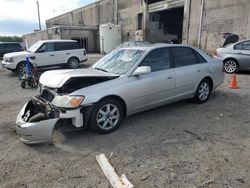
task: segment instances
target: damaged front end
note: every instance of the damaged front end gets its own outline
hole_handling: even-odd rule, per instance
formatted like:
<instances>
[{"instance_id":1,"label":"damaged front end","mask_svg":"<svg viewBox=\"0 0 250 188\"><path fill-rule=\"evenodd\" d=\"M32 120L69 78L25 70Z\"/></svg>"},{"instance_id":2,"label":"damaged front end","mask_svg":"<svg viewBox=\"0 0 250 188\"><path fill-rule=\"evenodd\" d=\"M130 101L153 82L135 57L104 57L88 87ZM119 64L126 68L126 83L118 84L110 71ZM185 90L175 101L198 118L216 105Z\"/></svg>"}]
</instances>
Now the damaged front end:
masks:
<instances>
[{"instance_id":1,"label":"damaged front end","mask_svg":"<svg viewBox=\"0 0 250 188\"><path fill-rule=\"evenodd\" d=\"M83 127L84 124L83 121L84 108L69 109L59 108L54 106L49 102L40 97L36 96L31 100L23 106L17 117L16 126L16 130L22 141L27 144L46 143L53 143L53 131L59 122L59 121L64 120L71 123L75 128Z\"/></svg>"}]
</instances>

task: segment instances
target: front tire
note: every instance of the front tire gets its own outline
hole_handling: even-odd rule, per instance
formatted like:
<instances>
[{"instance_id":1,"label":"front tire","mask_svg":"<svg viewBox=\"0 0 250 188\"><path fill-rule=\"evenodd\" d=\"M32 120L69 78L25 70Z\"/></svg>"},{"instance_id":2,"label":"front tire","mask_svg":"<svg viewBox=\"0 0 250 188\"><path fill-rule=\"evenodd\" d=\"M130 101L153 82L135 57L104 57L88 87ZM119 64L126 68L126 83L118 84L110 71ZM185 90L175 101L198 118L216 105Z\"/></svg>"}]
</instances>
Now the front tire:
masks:
<instances>
[{"instance_id":1,"label":"front tire","mask_svg":"<svg viewBox=\"0 0 250 188\"><path fill-rule=\"evenodd\" d=\"M17 75L18 73L19 80L21 80L23 76L24 74L25 76L25 63L24 62L20 62L17 66L16 69Z\"/></svg>"},{"instance_id":2,"label":"front tire","mask_svg":"<svg viewBox=\"0 0 250 188\"><path fill-rule=\"evenodd\" d=\"M118 128L122 121L124 114L124 113L121 103L116 100L111 98L107 98L107 99L102 100L96 104L91 114L90 121L90 126L92 130L101 134L105 134L110 133L114 131Z\"/></svg>"},{"instance_id":3,"label":"front tire","mask_svg":"<svg viewBox=\"0 0 250 188\"><path fill-rule=\"evenodd\" d=\"M74 69L78 68L79 66L79 62L78 58L74 57L71 57L68 61L67 65L68 65L69 68Z\"/></svg>"},{"instance_id":4,"label":"front tire","mask_svg":"<svg viewBox=\"0 0 250 188\"><path fill-rule=\"evenodd\" d=\"M203 103L207 102L207 101L209 98L212 88L211 89L212 85L211 87L212 84L208 81L210 80L205 79L201 81L197 88L196 93L194 99L195 102L200 104Z\"/></svg>"},{"instance_id":5,"label":"front tire","mask_svg":"<svg viewBox=\"0 0 250 188\"><path fill-rule=\"evenodd\" d=\"M238 71L238 62L236 60L232 59L228 59L224 61L224 67L223 67L225 72L230 74L235 73Z\"/></svg>"}]
</instances>

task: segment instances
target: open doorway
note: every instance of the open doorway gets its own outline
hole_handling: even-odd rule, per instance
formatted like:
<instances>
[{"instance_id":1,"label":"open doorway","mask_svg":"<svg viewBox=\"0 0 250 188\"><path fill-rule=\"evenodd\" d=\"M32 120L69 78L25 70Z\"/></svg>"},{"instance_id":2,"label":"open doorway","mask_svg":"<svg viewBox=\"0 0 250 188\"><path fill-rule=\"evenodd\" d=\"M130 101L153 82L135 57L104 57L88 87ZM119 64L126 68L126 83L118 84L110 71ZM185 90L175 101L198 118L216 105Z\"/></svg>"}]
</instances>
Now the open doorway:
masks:
<instances>
[{"instance_id":1,"label":"open doorway","mask_svg":"<svg viewBox=\"0 0 250 188\"><path fill-rule=\"evenodd\" d=\"M88 37L80 38L74 37L76 38L72 38L70 39L75 40L80 44L81 48L85 48L85 49L88 53Z\"/></svg>"},{"instance_id":2,"label":"open doorway","mask_svg":"<svg viewBox=\"0 0 250 188\"><path fill-rule=\"evenodd\" d=\"M149 33L147 39L149 42L158 43L166 42L167 43L181 43L182 41L183 18L184 14L184 7L177 7L179 8L175 8L163 10L157 12L157 11L150 13L149 20L148 29Z\"/></svg>"}]
</instances>

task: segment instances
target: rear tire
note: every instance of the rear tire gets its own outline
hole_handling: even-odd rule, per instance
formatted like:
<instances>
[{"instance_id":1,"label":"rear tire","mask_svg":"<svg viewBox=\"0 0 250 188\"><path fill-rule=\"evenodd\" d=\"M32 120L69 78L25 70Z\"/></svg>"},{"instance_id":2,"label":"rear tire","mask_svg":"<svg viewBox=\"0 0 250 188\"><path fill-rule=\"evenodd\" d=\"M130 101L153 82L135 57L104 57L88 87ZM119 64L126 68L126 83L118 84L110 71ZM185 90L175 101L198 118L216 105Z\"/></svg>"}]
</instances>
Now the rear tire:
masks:
<instances>
[{"instance_id":1,"label":"rear tire","mask_svg":"<svg viewBox=\"0 0 250 188\"><path fill-rule=\"evenodd\" d=\"M21 83L21 87L24 88L26 87L26 85L25 81L22 81Z\"/></svg>"},{"instance_id":2,"label":"rear tire","mask_svg":"<svg viewBox=\"0 0 250 188\"><path fill-rule=\"evenodd\" d=\"M116 100L111 98L107 98L107 99L102 100L96 104L91 114L89 123L90 127L92 130L101 134L105 134L110 133L116 130L120 125L122 121L124 114L124 113L121 103Z\"/></svg>"},{"instance_id":3,"label":"rear tire","mask_svg":"<svg viewBox=\"0 0 250 188\"><path fill-rule=\"evenodd\" d=\"M236 60L232 59L228 59L224 61L224 63L223 67L225 72L230 74L238 72L238 67L239 69L238 62Z\"/></svg>"},{"instance_id":4,"label":"rear tire","mask_svg":"<svg viewBox=\"0 0 250 188\"><path fill-rule=\"evenodd\" d=\"M211 86L212 85L209 80L205 79L203 79L198 86L196 92L194 99L195 102L199 104L201 104L207 102L207 100L208 100L212 89Z\"/></svg>"},{"instance_id":5,"label":"rear tire","mask_svg":"<svg viewBox=\"0 0 250 188\"><path fill-rule=\"evenodd\" d=\"M74 57L72 57L68 60L67 64L69 68L74 69L78 68L79 66L79 62L78 58Z\"/></svg>"}]
</instances>

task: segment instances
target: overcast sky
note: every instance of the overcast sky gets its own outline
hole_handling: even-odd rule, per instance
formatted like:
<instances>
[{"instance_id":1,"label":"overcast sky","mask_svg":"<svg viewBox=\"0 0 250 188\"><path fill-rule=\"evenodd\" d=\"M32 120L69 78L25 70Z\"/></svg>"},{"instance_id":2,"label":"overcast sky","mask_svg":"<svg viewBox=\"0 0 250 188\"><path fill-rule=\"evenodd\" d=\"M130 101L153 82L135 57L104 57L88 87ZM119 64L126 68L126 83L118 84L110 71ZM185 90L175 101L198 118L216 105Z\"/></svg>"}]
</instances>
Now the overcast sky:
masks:
<instances>
[{"instance_id":1,"label":"overcast sky","mask_svg":"<svg viewBox=\"0 0 250 188\"><path fill-rule=\"evenodd\" d=\"M0 35L17 35L21 36L21 35L33 32L34 29L39 29L36 0L0 0ZM94 2L98 0L39 0L42 29L45 29L45 20L46 20L72 10Z\"/></svg>"}]
</instances>

